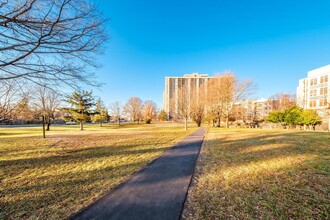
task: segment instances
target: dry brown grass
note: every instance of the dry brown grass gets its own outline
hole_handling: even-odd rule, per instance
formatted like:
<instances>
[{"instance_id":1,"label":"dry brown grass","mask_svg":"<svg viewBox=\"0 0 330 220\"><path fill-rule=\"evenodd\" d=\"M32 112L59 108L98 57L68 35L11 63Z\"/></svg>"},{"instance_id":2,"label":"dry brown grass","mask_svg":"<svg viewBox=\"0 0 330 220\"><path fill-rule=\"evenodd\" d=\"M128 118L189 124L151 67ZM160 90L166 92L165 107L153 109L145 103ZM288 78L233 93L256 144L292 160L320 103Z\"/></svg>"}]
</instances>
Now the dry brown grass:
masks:
<instances>
[{"instance_id":1,"label":"dry brown grass","mask_svg":"<svg viewBox=\"0 0 330 220\"><path fill-rule=\"evenodd\" d=\"M1 202L0 219L61 219L66 218L91 203L126 179L135 172L160 155L165 150L178 140L194 130L192 127L189 131L184 131L181 125L162 124L164 125L125 125L118 127L113 125L100 128L96 125L86 126L86 131L79 131L77 126L52 127L52 131L47 133L47 139L41 139L40 128L0 128L0 156Z\"/></svg>"},{"instance_id":2,"label":"dry brown grass","mask_svg":"<svg viewBox=\"0 0 330 220\"><path fill-rule=\"evenodd\" d=\"M330 133L275 131L248 129L222 129L210 128L201 154L196 177L190 190L184 214L185 219L329 219L330 203Z\"/></svg>"}]
</instances>

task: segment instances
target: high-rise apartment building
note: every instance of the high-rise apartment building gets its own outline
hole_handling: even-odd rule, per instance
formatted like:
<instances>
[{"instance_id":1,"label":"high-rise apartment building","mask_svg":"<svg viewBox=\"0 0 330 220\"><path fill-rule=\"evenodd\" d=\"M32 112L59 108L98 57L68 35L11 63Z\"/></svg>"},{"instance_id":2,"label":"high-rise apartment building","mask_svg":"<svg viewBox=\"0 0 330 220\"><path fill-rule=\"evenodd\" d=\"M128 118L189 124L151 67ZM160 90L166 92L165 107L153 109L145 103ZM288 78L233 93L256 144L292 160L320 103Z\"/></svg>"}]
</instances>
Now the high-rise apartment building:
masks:
<instances>
[{"instance_id":1,"label":"high-rise apartment building","mask_svg":"<svg viewBox=\"0 0 330 220\"><path fill-rule=\"evenodd\" d=\"M183 85L187 86L188 93L191 97L193 96L195 91L202 91L206 93L207 93L208 84L209 80L214 77L210 77L206 74L193 73L191 74L184 74L184 76L180 77L166 77L165 80L165 89L163 95L163 107L169 116L170 117L175 113L177 112L177 108L178 98L180 87L181 89Z\"/></svg>"},{"instance_id":2,"label":"high-rise apartment building","mask_svg":"<svg viewBox=\"0 0 330 220\"><path fill-rule=\"evenodd\" d=\"M305 109L321 110L327 108L330 101L330 92L329 94L330 82L329 80L330 76L330 65L328 65L323 67L309 71L307 77L303 79L299 80L299 85L297 88L297 104L301 107ZM319 113L322 117L322 111L319 111Z\"/></svg>"}]
</instances>

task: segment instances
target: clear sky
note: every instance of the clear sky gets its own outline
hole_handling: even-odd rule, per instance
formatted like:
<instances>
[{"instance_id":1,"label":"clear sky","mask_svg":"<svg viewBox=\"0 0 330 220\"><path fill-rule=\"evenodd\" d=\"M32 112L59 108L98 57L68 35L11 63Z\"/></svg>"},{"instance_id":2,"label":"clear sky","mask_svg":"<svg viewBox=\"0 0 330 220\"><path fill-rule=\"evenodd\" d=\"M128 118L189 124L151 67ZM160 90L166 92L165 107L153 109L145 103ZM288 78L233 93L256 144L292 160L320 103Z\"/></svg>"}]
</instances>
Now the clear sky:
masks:
<instances>
[{"instance_id":1,"label":"clear sky","mask_svg":"<svg viewBox=\"0 0 330 220\"><path fill-rule=\"evenodd\" d=\"M107 106L110 102L117 101L124 103L130 96L137 96L144 100L154 100L161 109L165 76L180 76L186 73L198 72L213 75L217 72L223 72L229 70L235 73L242 79L253 79L258 86L258 90L254 98L266 98L277 93L284 92L294 93L298 84L298 80L307 76L307 71L330 64L330 0L278 0L274 1L256 0L243 1L233 0L205 0L201 1L187 0L167 0L163 1L149 0L103 0L99 5L110 22L107 26L111 39L106 45L105 54L100 57L99 62L103 67L96 71L99 80L105 84L100 90L94 89L94 93L102 98Z\"/></svg>"}]
</instances>

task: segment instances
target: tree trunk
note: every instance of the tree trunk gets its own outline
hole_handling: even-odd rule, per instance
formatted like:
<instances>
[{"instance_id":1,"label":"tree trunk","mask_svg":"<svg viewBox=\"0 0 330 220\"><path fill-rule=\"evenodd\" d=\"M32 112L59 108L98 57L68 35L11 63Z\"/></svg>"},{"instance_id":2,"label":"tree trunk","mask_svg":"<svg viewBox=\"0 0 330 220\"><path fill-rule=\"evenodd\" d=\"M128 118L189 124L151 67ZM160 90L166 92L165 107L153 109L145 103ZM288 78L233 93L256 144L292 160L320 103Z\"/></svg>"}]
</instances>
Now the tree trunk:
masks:
<instances>
[{"instance_id":1,"label":"tree trunk","mask_svg":"<svg viewBox=\"0 0 330 220\"><path fill-rule=\"evenodd\" d=\"M187 130L187 118L185 118L185 130Z\"/></svg>"},{"instance_id":2,"label":"tree trunk","mask_svg":"<svg viewBox=\"0 0 330 220\"><path fill-rule=\"evenodd\" d=\"M219 114L218 117L219 115L218 119L217 126L220 127L221 120L221 116Z\"/></svg>"},{"instance_id":3,"label":"tree trunk","mask_svg":"<svg viewBox=\"0 0 330 220\"><path fill-rule=\"evenodd\" d=\"M83 130L83 122L81 120L80 125L80 130Z\"/></svg>"},{"instance_id":4,"label":"tree trunk","mask_svg":"<svg viewBox=\"0 0 330 220\"><path fill-rule=\"evenodd\" d=\"M118 126L120 126L120 117L118 120Z\"/></svg>"},{"instance_id":5,"label":"tree trunk","mask_svg":"<svg viewBox=\"0 0 330 220\"><path fill-rule=\"evenodd\" d=\"M102 127L102 121L100 121L100 127Z\"/></svg>"},{"instance_id":6,"label":"tree trunk","mask_svg":"<svg viewBox=\"0 0 330 220\"><path fill-rule=\"evenodd\" d=\"M229 128L229 117L226 117L226 128Z\"/></svg>"},{"instance_id":7,"label":"tree trunk","mask_svg":"<svg viewBox=\"0 0 330 220\"><path fill-rule=\"evenodd\" d=\"M46 131L49 131L50 129L51 121L50 117L47 117L46 124Z\"/></svg>"},{"instance_id":8,"label":"tree trunk","mask_svg":"<svg viewBox=\"0 0 330 220\"><path fill-rule=\"evenodd\" d=\"M43 130L43 138L47 137L45 135L45 116L42 116L42 120Z\"/></svg>"}]
</instances>

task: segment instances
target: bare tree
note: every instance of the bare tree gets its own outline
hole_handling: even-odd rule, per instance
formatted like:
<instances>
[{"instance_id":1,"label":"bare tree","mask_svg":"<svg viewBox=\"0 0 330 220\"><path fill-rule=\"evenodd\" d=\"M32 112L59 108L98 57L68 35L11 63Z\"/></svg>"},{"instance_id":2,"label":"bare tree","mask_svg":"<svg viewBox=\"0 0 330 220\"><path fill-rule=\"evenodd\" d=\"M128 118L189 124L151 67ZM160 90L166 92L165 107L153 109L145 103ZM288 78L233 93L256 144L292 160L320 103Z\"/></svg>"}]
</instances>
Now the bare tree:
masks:
<instances>
[{"instance_id":1,"label":"bare tree","mask_svg":"<svg viewBox=\"0 0 330 220\"><path fill-rule=\"evenodd\" d=\"M141 119L142 119L143 103L141 99L137 97L131 97L126 103L124 107L124 112L130 117L133 122L137 121L138 125Z\"/></svg>"},{"instance_id":2,"label":"bare tree","mask_svg":"<svg viewBox=\"0 0 330 220\"><path fill-rule=\"evenodd\" d=\"M185 124L185 130L187 130L187 122L189 118L190 112L190 99L189 92L187 84L185 84L181 86L178 91L177 104L176 102L177 112L178 118L183 119Z\"/></svg>"},{"instance_id":3,"label":"bare tree","mask_svg":"<svg viewBox=\"0 0 330 220\"><path fill-rule=\"evenodd\" d=\"M221 75L216 75L213 82L211 86L211 94L208 94L214 99L214 103L213 108L216 112L218 116L218 126L220 126L221 116L225 118L226 123L226 127L229 127L229 118L232 116L235 104L245 101L255 90L255 86L251 80L238 80L235 74L230 72L226 72Z\"/></svg>"},{"instance_id":4,"label":"bare tree","mask_svg":"<svg viewBox=\"0 0 330 220\"><path fill-rule=\"evenodd\" d=\"M20 98L18 102L16 103L13 118L14 120L18 120L27 121L31 120L35 118L34 112L31 105L31 98L29 92L25 92L20 94Z\"/></svg>"},{"instance_id":5,"label":"bare tree","mask_svg":"<svg viewBox=\"0 0 330 220\"><path fill-rule=\"evenodd\" d=\"M118 119L118 125L120 125L120 122L122 114L122 108L121 104L117 101L117 102L110 103L109 110L110 108L110 113L117 121Z\"/></svg>"},{"instance_id":6,"label":"bare tree","mask_svg":"<svg viewBox=\"0 0 330 220\"><path fill-rule=\"evenodd\" d=\"M52 123L52 121L55 117L55 113L60 104L60 95L49 89L44 86L38 86L35 88L33 100L34 98L34 104L39 113L44 119L46 126L46 130L49 131Z\"/></svg>"},{"instance_id":7,"label":"bare tree","mask_svg":"<svg viewBox=\"0 0 330 220\"><path fill-rule=\"evenodd\" d=\"M222 75L223 86L222 93L223 110L222 113L224 116L226 120L226 127L229 127L229 119L232 115L235 104L244 101L248 99L248 97L254 93L256 87L251 80L238 80L236 76L232 73L229 72Z\"/></svg>"},{"instance_id":8,"label":"bare tree","mask_svg":"<svg viewBox=\"0 0 330 220\"><path fill-rule=\"evenodd\" d=\"M17 0L13 1L1 1L0 10L0 81L15 79L19 80L23 79L41 85L46 85L49 87L61 83L65 83L72 87L77 87L81 81L90 85L97 85L93 80L90 67L97 67L94 61L95 55L102 51L102 46L107 37L102 26L105 21L90 1L86 0Z\"/></svg>"},{"instance_id":9,"label":"bare tree","mask_svg":"<svg viewBox=\"0 0 330 220\"><path fill-rule=\"evenodd\" d=\"M206 100L207 102L207 114L211 119L214 127L215 122L217 122L217 126L220 127L223 104L222 98L223 92L222 94L223 85L222 78L218 74L211 80L210 80L208 88L208 92Z\"/></svg>"},{"instance_id":10,"label":"bare tree","mask_svg":"<svg viewBox=\"0 0 330 220\"><path fill-rule=\"evenodd\" d=\"M296 100L295 99L295 95L293 95L289 93L279 93L270 98L273 100L274 100L273 107L274 110L277 110L281 111L289 108L295 105Z\"/></svg>"},{"instance_id":11,"label":"bare tree","mask_svg":"<svg viewBox=\"0 0 330 220\"><path fill-rule=\"evenodd\" d=\"M190 111L190 116L192 120L196 122L197 126L200 127L202 122L203 122L205 115L205 95L204 91L200 90L199 91L195 91L195 93L192 98L191 96Z\"/></svg>"},{"instance_id":12,"label":"bare tree","mask_svg":"<svg viewBox=\"0 0 330 220\"><path fill-rule=\"evenodd\" d=\"M148 124L150 124L152 120L156 119L157 115L156 108L156 104L152 101L146 101L144 105L143 115L144 115L145 122Z\"/></svg>"},{"instance_id":13,"label":"bare tree","mask_svg":"<svg viewBox=\"0 0 330 220\"><path fill-rule=\"evenodd\" d=\"M19 86L15 81L16 80L10 80L6 81L0 81L0 122L3 121L11 119L13 116L17 101L18 101L18 97L19 93L21 90Z\"/></svg>"}]
</instances>

